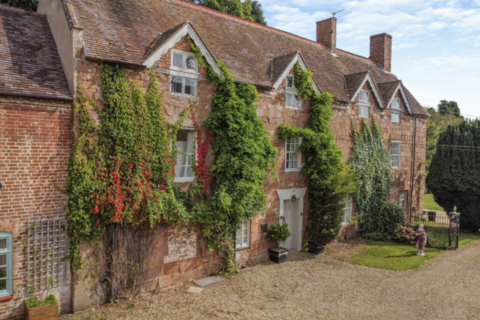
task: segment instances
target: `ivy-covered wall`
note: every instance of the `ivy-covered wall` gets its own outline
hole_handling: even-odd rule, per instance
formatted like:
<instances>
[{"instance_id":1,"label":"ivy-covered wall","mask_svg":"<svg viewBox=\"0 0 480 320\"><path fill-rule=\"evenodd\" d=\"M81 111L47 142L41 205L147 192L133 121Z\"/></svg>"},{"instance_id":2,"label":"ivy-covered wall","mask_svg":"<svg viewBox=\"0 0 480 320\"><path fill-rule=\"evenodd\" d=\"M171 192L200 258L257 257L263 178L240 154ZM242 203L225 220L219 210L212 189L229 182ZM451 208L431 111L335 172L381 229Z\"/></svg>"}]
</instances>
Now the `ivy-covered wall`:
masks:
<instances>
[{"instance_id":1,"label":"ivy-covered wall","mask_svg":"<svg viewBox=\"0 0 480 320\"><path fill-rule=\"evenodd\" d=\"M264 187L267 203L266 212L261 212L251 221L250 248L237 251L237 259L242 263L252 263L267 260L267 248L272 246L261 229L262 223L273 224L279 221L280 202L276 190L304 187L308 187L307 179L298 172L285 172L285 141L278 138L277 132L280 125L293 125L297 127L307 127L310 111L309 100L304 100L302 110L285 109L285 95L282 90L270 91L259 90L260 98L257 104L257 115L263 123L278 151L276 167L279 179L277 182L271 175ZM144 281L144 290L151 290L157 287L164 288L180 282L203 276L219 267L218 256L208 252L201 234L193 234L180 227L175 229L165 225L156 227L154 243L159 245L152 252L145 264L147 277ZM197 97L169 93L169 76L164 71L170 67L171 56L169 51L152 67L159 82L160 91L165 91L162 100L165 119L171 123L176 123L182 111L192 103L199 126L203 124L211 110L211 103L214 96L214 85L206 80L206 70L202 68ZM390 200L397 202L399 191L410 189L410 158L413 135L412 118L402 114L401 125L392 124L390 120L390 111L377 108L373 100L374 106L371 111L371 117L377 120L386 136L391 134L395 140L406 141L402 148L402 168L394 172ZM358 116L358 106L351 104L333 104L332 108L334 116L331 126L346 160L348 160L352 143L351 135L352 121L359 124L361 120ZM102 302L106 297L101 294L102 286L93 277L85 278L86 274L77 274L78 282L74 291L74 305L78 306L77 310ZM101 67L99 63L77 59L78 86L82 87L88 96L101 104L97 91L101 92L100 83ZM419 146L417 148L417 181L422 180L421 175L422 163L424 156L425 123L423 119L419 119L417 137ZM126 78L132 79L140 88L146 88L150 80L149 71L133 67L125 67ZM178 247L178 243L183 243L187 247L182 256L180 251L179 260L172 261L167 257ZM175 45L175 49L191 52L191 42L187 37ZM307 222L307 214L309 210L308 195L304 199L303 227ZM214 161L214 155L207 155L205 166L208 172ZM88 245L83 245L82 251L85 258L95 249ZM417 193L419 207L422 208L423 192L419 186ZM189 127L195 126L191 117L187 115L183 125ZM95 112L90 109L90 113L95 120ZM97 273L102 272L101 263ZM279 88L285 87L285 80ZM294 74L293 68L289 73Z\"/></svg>"}]
</instances>

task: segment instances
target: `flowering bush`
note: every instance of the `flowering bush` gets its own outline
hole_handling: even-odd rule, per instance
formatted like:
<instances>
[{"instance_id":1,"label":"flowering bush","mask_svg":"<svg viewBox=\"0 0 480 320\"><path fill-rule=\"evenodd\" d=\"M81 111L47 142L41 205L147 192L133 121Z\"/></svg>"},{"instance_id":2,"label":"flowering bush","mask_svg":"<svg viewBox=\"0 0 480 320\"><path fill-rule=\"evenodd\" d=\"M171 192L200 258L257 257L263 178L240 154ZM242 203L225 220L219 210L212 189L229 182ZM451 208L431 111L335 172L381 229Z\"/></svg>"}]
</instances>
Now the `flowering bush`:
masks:
<instances>
[{"instance_id":1,"label":"flowering bush","mask_svg":"<svg viewBox=\"0 0 480 320\"><path fill-rule=\"evenodd\" d=\"M402 243L413 244L411 245L415 244L416 240L415 230L414 230L410 227L406 227L399 225L395 231L393 238L396 241ZM409 225L408 221L406 225Z\"/></svg>"}]
</instances>

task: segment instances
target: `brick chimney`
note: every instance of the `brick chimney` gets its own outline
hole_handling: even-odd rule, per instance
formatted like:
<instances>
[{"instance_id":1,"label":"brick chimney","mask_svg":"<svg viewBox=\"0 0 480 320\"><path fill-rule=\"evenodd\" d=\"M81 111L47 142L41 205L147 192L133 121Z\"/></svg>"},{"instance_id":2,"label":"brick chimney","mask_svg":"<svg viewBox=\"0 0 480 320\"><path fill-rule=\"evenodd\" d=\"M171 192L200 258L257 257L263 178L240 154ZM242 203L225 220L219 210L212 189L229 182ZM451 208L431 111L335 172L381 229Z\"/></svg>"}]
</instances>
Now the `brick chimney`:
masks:
<instances>
[{"instance_id":1,"label":"brick chimney","mask_svg":"<svg viewBox=\"0 0 480 320\"><path fill-rule=\"evenodd\" d=\"M376 62L382 66L385 71L391 72L392 54L392 36L383 32L382 34L374 35L370 37L370 59Z\"/></svg>"},{"instance_id":2,"label":"brick chimney","mask_svg":"<svg viewBox=\"0 0 480 320\"><path fill-rule=\"evenodd\" d=\"M327 46L328 49L334 54L336 50L336 39L337 23L337 19L334 17L328 19L317 22L317 42Z\"/></svg>"}]
</instances>

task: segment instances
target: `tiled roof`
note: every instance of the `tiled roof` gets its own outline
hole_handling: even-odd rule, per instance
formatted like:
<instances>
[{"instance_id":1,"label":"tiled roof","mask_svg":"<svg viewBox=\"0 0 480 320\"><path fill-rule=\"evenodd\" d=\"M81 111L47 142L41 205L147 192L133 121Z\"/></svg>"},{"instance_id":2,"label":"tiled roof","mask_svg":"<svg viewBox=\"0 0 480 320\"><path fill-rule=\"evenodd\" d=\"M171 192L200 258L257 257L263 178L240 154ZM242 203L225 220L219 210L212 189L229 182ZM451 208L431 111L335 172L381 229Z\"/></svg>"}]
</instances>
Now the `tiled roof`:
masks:
<instances>
[{"instance_id":1,"label":"tiled roof","mask_svg":"<svg viewBox=\"0 0 480 320\"><path fill-rule=\"evenodd\" d=\"M268 74L270 75L270 82L272 85L277 82L286 69L296 57L298 53L299 52L292 52L281 56L277 57L274 58L271 63Z\"/></svg>"},{"instance_id":2,"label":"tiled roof","mask_svg":"<svg viewBox=\"0 0 480 320\"><path fill-rule=\"evenodd\" d=\"M7 95L23 95L37 97L64 99L72 99L54 39L47 20L46 16L36 13L8 7L0 6L0 94Z\"/></svg>"},{"instance_id":3,"label":"tiled roof","mask_svg":"<svg viewBox=\"0 0 480 320\"><path fill-rule=\"evenodd\" d=\"M368 74L367 70L366 72L362 72L353 74L345 75L345 82L348 95L350 99L354 99L354 94L356 93Z\"/></svg>"},{"instance_id":4,"label":"tiled roof","mask_svg":"<svg viewBox=\"0 0 480 320\"><path fill-rule=\"evenodd\" d=\"M395 81L378 84L378 87L384 101L386 107L387 105L392 98L395 93L395 91L398 87L398 86L401 82L402 81L399 80Z\"/></svg>"},{"instance_id":5,"label":"tiled roof","mask_svg":"<svg viewBox=\"0 0 480 320\"><path fill-rule=\"evenodd\" d=\"M273 59L299 51L306 64L314 75L315 82L322 92L330 91L336 99L349 100L349 95L345 86L345 75L368 71L376 83L390 82L398 79L393 74L386 72L371 60L337 49L335 56L322 44L276 29L245 20L214 10L182 0L104 0L100 1L90 0L64 0L65 8L69 8L69 16L76 26L84 28L85 56L89 58L123 61L138 64L143 62L147 53L151 53L152 43L163 33L187 21L191 22L200 37L214 58L225 62L238 81L248 82L267 87L271 87L271 73L269 73ZM425 113L419 104L415 111Z\"/></svg>"}]
</instances>

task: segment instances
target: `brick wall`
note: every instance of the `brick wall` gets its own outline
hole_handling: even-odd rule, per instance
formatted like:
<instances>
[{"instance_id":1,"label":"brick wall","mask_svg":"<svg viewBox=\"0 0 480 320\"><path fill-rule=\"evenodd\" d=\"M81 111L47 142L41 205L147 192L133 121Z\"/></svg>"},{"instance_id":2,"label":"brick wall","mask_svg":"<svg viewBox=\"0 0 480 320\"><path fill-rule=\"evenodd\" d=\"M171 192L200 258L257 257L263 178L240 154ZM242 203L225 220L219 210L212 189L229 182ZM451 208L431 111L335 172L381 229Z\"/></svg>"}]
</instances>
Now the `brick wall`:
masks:
<instances>
[{"instance_id":1,"label":"brick wall","mask_svg":"<svg viewBox=\"0 0 480 320\"><path fill-rule=\"evenodd\" d=\"M13 299L0 302L0 319L18 319L23 318L23 303L25 291L23 286L26 278L26 258L25 249L20 238L26 228L28 220L33 220L65 217L64 206L67 200L66 196L56 189L54 185L65 186L67 174L67 162L70 154L71 138L71 103L54 101L26 99L11 97L0 96L0 181L4 185L0 192L0 231L12 232L14 237L14 280L13 287L14 295ZM70 310L70 290L68 285L50 291L57 297L62 311L66 312Z\"/></svg>"},{"instance_id":2,"label":"brick wall","mask_svg":"<svg viewBox=\"0 0 480 320\"><path fill-rule=\"evenodd\" d=\"M278 150L277 169L280 181L275 181L271 176L265 186L265 193L267 197L267 208L265 212L260 213L251 221L250 240L250 247L237 252L238 262L245 264L255 263L267 260L267 249L273 246L266 238L266 233L261 232L261 224L273 224L279 222L280 201L276 190L308 187L306 179L298 172L285 172L285 141L278 139L277 135L278 127L283 124L290 124L301 127L307 127L310 110L309 101L304 101L302 110L286 109L285 104L285 95L282 90L274 91L260 91L260 100L257 104L257 114L263 122ZM156 230L154 243L158 243L145 262L144 287L145 291L168 287L184 281L204 276L215 270L219 261L217 256L208 252L201 236L188 229L174 229L162 224ZM214 86L206 81L206 70L201 70L197 97L169 92L169 76L168 71L171 61L171 51L168 51L153 67L159 80L160 89L164 92L163 100L164 115L169 122L176 123L181 113L192 101L199 124L203 123L211 109L211 100L214 94ZM390 111L380 109L371 93L373 107L367 122L374 118L381 126L387 138L391 133L395 140L402 140L402 167L394 173L391 195L391 201L398 201L397 193L402 190L409 190L410 154L413 132L413 117L403 114L401 124L392 124L390 118ZM337 137L337 143L343 151L345 160L349 160L352 143L351 134L351 121L359 125L361 120L358 116L358 106L351 103L333 106L334 114L332 128ZM74 309L79 310L105 301L105 293L101 287L95 285L95 277L86 278L84 274L77 274L77 285L73 292ZM84 60L81 48L77 48L76 54L77 60L78 84L90 96L101 104L96 92L101 90L99 85L101 67L98 63ZM417 169L416 177L418 181L416 195L419 206L423 206L422 179L422 163L425 153L425 120L419 120L418 128ZM128 68L125 74L139 85L145 88L150 80L148 69ZM175 45L174 49L191 52L191 41L186 37ZM304 200L303 228L305 227L309 208L307 191ZM186 127L194 127L189 114L182 125ZM207 169L212 167L214 155L208 155L206 165ZM86 258L92 249L86 246L83 253ZM367 83L365 89L372 90ZM284 82L280 88L286 87Z\"/></svg>"}]
</instances>

